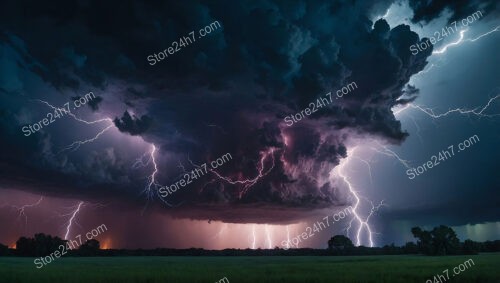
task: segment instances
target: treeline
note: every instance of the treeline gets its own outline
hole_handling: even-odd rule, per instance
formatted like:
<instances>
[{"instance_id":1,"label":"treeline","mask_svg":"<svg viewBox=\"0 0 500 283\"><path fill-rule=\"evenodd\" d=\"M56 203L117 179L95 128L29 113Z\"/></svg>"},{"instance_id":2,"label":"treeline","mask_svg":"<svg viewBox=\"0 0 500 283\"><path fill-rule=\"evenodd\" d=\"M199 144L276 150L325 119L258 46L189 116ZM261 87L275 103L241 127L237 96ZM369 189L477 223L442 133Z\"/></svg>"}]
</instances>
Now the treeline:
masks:
<instances>
[{"instance_id":1,"label":"treeline","mask_svg":"<svg viewBox=\"0 0 500 283\"><path fill-rule=\"evenodd\" d=\"M445 255L476 254L480 252L500 252L500 240L481 242L475 242L470 239L460 242L455 232L452 228L441 225L429 231L423 230L419 227L412 228L412 234L417 239L417 243L411 242L406 243L404 246L398 247L393 244L378 248L370 248L361 246L357 247L353 245L352 241L348 238L342 235L337 235L331 238L328 242L328 248L333 254L344 255L370 255L383 254L387 255L402 254Z\"/></svg>"},{"instance_id":2,"label":"treeline","mask_svg":"<svg viewBox=\"0 0 500 283\"><path fill-rule=\"evenodd\" d=\"M479 252L500 252L500 240L481 242L467 240L460 242L452 228L442 225L429 231L416 227L412 228L412 232L418 242L408 242L404 246L386 245L382 247L374 247L354 246L350 239L342 235L333 236L328 242L328 249L296 248L284 249L277 247L270 249L238 249L208 250L196 248L186 249L168 249L162 248L143 250L109 249L101 250L98 240L89 240L78 247L70 247L66 256L314 256L369 255L396 255L409 254L442 255L475 254ZM10 249L4 245L0 244L0 256L26 256L35 257L46 256L63 246L68 247L68 241L45 234L37 234L32 238L21 237L16 243L16 249Z\"/></svg>"},{"instance_id":3,"label":"treeline","mask_svg":"<svg viewBox=\"0 0 500 283\"><path fill-rule=\"evenodd\" d=\"M74 246L68 241L60 238L56 236L46 235L42 233L37 233L33 238L21 237L17 240L15 249L10 249L6 246L0 243L0 256L5 255L37 257L46 256L57 250L69 251L71 255L82 256L89 256L96 255L100 249L100 245L98 241L94 239L85 242L78 246Z\"/></svg>"}]
</instances>

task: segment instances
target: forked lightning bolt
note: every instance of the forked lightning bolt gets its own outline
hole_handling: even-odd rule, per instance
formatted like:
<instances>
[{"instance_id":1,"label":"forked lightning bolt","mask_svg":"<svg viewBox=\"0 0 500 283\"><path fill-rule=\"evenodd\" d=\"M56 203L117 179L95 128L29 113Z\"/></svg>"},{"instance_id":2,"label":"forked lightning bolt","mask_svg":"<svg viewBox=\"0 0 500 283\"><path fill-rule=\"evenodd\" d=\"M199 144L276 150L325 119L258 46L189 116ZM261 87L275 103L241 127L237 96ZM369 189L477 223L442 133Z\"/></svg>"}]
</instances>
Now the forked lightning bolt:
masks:
<instances>
[{"instance_id":1,"label":"forked lightning bolt","mask_svg":"<svg viewBox=\"0 0 500 283\"><path fill-rule=\"evenodd\" d=\"M150 158L148 162L149 163L150 161L153 165L153 171L150 176L148 176L147 180L148 180L145 188L143 192L147 195L148 199L151 199L155 194L156 190L152 191L154 190L151 189L152 185L155 190L157 186L162 186L157 183L155 179L157 172L158 174L158 170L155 158L156 147L153 143L152 148L150 154Z\"/></svg>"},{"instance_id":2,"label":"forked lightning bolt","mask_svg":"<svg viewBox=\"0 0 500 283\"><path fill-rule=\"evenodd\" d=\"M211 169L210 171L214 173L218 177L223 180L231 184L242 184L243 187L239 194L240 200L244 194L248 191L248 189L258 182L258 181L269 173L274 168L275 164L275 159L274 154L275 148L271 148L265 152L261 152L260 166L258 169L258 175L252 179L238 180L231 180L230 178L222 176L217 172ZM272 161L272 165L264 173L265 165L265 161L270 154Z\"/></svg>"},{"instance_id":3,"label":"forked lightning bolt","mask_svg":"<svg viewBox=\"0 0 500 283\"><path fill-rule=\"evenodd\" d=\"M108 126L99 132L92 138L80 141L81 140L76 141L62 149L59 153L63 152L67 150L71 150L73 151L77 150L80 146L87 143L92 142L96 140L103 134L111 128L114 126L112 125L110 125Z\"/></svg>"},{"instance_id":4,"label":"forked lightning bolt","mask_svg":"<svg viewBox=\"0 0 500 283\"><path fill-rule=\"evenodd\" d=\"M68 240L69 235L75 218L78 213L80 210L80 209L84 203L83 201L82 201L78 203L75 210L71 213L68 215L72 215L71 216L68 222L66 229L66 233L64 237L65 240Z\"/></svg>"},{"instance_id":5,"label":"forked lightning bolt","mask_svg":"<svg viewBox=\"0 0 500 283\"><path fill-rule=\"evenodd\" d=\"M107 122L111 123L105 128L97 133L94 137L80 141L80 140L76 141L62 149L59 153L63 152L67 150L71 150L73 151L79 148L81 145L92 142L96 140L103 134L113 127L114 126L113 121L111 118L104 118L92 121L88 121L77 117L77 116L70 112L62 108L61 109L56 107L45 101L38 99L35 100L48 106L54 110L58 110L63 111L75 120L84 123L88 125L105 122Z\"/></svg>"},{"instance_id":6,"label":"forked lightning bolt","mask_svg":"<svg viewBox=\"0 0 500 283\"><path fill-rule=\"evenodd\" d=\"M349 230L352 226L354 221L358 223L358 228L356 234L356 244L357 246L361 245L361 239L363 231L366 231L370 247L374 247L373 236L373 232L369 224L369 221L372 215L383 205L383 200L378 206L374 206L370 200L372 207L368 216L364 218L360 216L360 212L358 210L361 201L360 197L358 193L350 182L348 178L344 173L344 168L349 161L349 157L345 158L347 159L342 160L340 164L334 169L336 174L345 184L351 195L354 199L354 204L352 207L353 219L351 220L347 229L347 234L349 234ZM348 156L352 156L354 150L348 150Z\"/></svg>"},{"instance_id":7,"label":"forked lightning bolt","mask_svg":"<svg viewBox=\"0 0 500 283\"><path fill-rule=\"evenodd\" d=\"M409 165L409 161L403 159L397 154L386 146L382 145L381 143L377 141L376 143L380 146L381 149L378 149L374 147L369 147L374 151L387 156L393 157L402 164L405 168L409 169L412 167Z\"/></svg>"},{"instance_id":8,"label":"forked lightning bolt","mask_svg":"<svg viewBox=\"0 0 500 283\"><path fill-rule=\"evenodd\" d=\"M132 168L137 169L137 168L149 166L151 163L153 166L152 173L147 177L147 181L142 193L146 195L146 198L148 202L154 198L154 196L158 196L159 199L170 207L175 207L176 205L171 204L159 195L159 189L162 185L156 181L156 176L159 171L158 166L156 162L156 155L157 149L155 145L151 143L151 150L145 153L140 157L136 161L132 166ZM177 205L177 206L182 204L182 202ZM147 157L146 161L143 160ZM146 205L144 209L148 206Z\"/></svg>"},{"instance_id":9,"label":"forked lightning bolt","mask_svg":"<svg viewBox=\"0 0 500 283\"><path fill-rule=\"evenodd\" d=\"M1 205L4 206L9 206L15 209L19 213L18 217L24 217L26 226L27 224L28 218L25 212L25 209L28 208L34 207L39 205L43 199L43 195L38 201L32 204L28 204L20 206L12 205Z\"/></svg>"}]
</instances>

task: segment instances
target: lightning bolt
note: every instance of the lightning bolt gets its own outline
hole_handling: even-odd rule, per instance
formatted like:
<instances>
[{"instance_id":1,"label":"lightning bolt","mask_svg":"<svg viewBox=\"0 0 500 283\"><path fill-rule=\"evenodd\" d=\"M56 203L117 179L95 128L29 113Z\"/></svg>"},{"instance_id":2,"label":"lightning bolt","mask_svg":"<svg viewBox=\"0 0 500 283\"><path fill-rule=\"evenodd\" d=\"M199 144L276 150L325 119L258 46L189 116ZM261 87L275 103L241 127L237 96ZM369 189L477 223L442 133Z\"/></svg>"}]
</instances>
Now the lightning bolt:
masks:
<instances>
[{"instance_id":1,"label":"lightning bolt","mask_svg":"<svg viewBox=\"0 0 500 283\"><path fill-rule=\"evenodd\" d=\"M64 237L65 240L68 240L68 236L69 236L72 225L75 218L77 214L80 210L80 209L84 203L82 200L81 202L79 202L75 210L71 213L70 214L71 216L68 222L66 229L66 233Z\"/></svg>"},{"instance_id":2,"label":"lightning bolt","mask_svg":"<svg viewBox=\"0 0 500 283\"><path fill-rule=\"evenodd\" d=\"M73 149L71 150L73 151L77 150L80 146L87 143L92 142L96 140L103 134L113 127L113 125L110 125L108 126L99 132L93 137L82 141L78 140L76 141L59 151L59 154L67 150Z\"/></svg>"},{"instance_id":3,"label":"lightning bolt","mask_svg":"<svg viewBox=\"0 0 500 283\"><path fill-rule=\"evenodd\" d=\"M252 249L256 249L256 235L255 224L253 224L252 227Z\"/></svg>"},{"instance_id":4,"label":"lightning bolt","mask_svg":"<svg viewBox=\"0 0 500 283\"><path fill-rule=\"evenodd\" d=\"M494 32L499 31L500 27L500 26L495 27L493 30L492 30L483 34L478 37L474 39L467 39L466 41L474 42L481 38L490 34Z\"/></svg>"},{"instance_id":5,"label":"lightning bolt","mask_svg":"<svg viewBox=\"0 0 500 283\"><path fill-rule=\"evenodd\" d=\"M462 43L463 42L474 42L485 36L497 31L500 29L500 26L498 26L493 29L473 39L465 39L464 41L464 34L469 30L465 29L460 31L460 35L458 40L445 45L444 47L438 50L433 51L432 54L441 54L445 53L448 49L450 47L458 45Z\"/></svg>"},{"instance_id":6,"label":"lightning bolt","mask_svg":"<svg viewBox=\"0 0 500 283\"><path fill-rule=\"evenodd\" d=\"M158 186L161 186L157 183L156 182L155 177L158 172L158 170L155 158L156 146L153 144L151 148L150 154L150 158L148 162L149 164L149 161L152 162L154 168L152 173L148 176L147 180L148 180L145 188L143 192L147 195L148 199L150 199L154 194L152 191L151 186L155 185L154 186L155 189L157 185Z\"/></svg>"},{"instance_id":7,"label":"lightning bolt","mask_svg":"<svg viewBox=\"0 0 500 283\"><path fill-rule=\"evenodd\" d=\"M346 230L349 236L349 231L353 224L353 222L358 222L358 228L356 234L356 245L359 246L361 245L361 238L363 231L366 231L370 247L374 247L373 236L374 233L369 225L369 221L372 215L383 205L383 200L378 206L374 206L370 200L372 207L368 216L363 219L358 210L361 202L361 198L358 193L350 182L344 171L346 165L351 160L348 158L342 160L338 166L334 170L334 177L335 175L344 182L351 195L355 201L352 207L353 219L349 223L349 225ZM348 150L348 156L352 156L354 151L356 147L355 148Z\"/></svg>"},{"instance_id":8,"label":"lightning bolt","mask_svg":"<svg viewBox=\"0 0 500 283\"><path fill-rule=\"evenodd\" d=\"M461 29L459 38L457 41L453 42L450 43L445 45L442 49L438 50L434 50L432 53L433 54L442 54L446 52L449 47L454 46L459 44L463 41L464 35L464 33L468 30L462 30Z\"/></svg>"},{"instance_id":9,"label":"lightning bolt","mask_svg":"<svg viewBox=\"0 0 500 283\"><path fill-rule=\"evenodd\" d=\"M401 164L406 168L409 169L412 167L409 165L409 161L403 159L396 153L388 148L388 147L381 144L378 141L376 142L380 147L382 149L378 149L374 147L370 147L372 150L383 155L384 155L395 158Z\"/></svg>"},{"instance_id":10,"label":"lightning bolt","mask_svg":"<svg viewBox=\"0 0 500 283\"><path fill-rule=\"evenodd\" d=\"M142 156L138 158L132 166L132 168L137 169L141 167L145 167L151 164L153 165L153 169L151 173L147 178L146 184L141 194L145 194L147 201L146 205L143 210L143 214L149 203L154 197L156 195L162 202L166 204L170 207L174 207L178 206L182 204L182 202L177 205L171 204L159 195L159 188L163 186L156 181L156 176L159 171L156 161L155 152L156 154L157 149L155 145L151 143L151 150L143 154ZM147 156L147 160L145 162L144 160Z\"/></svg>"},{"instance_id":11,"label":"lightning bolt","mask_svg":"<svg viewBox=\"0 0 500 283\"><path fill-rule=\"evenodd\" d=\"M17 210L18 214L19 214L18 217L24 217L26 226L27 226L28 218L26 214L25 209L37 206L40 204L43 199L43 196L41 196L39 200L37 202L20 206L12 205L7 205ZM1 205L4 206L8 206L6 205Z\"/></svg>"},{"instance_id":12,"label":"lightning bolt","mask_svg":"<svg viewBox=\"0 0 500 283\"><path fill-rule=\"evenodd\" d=\"M265 230L268 246L269 249L272 249L273 245L271 235L271 231L270 233L269 228L267 224L266 224L264 228L265 228Z\"/></svg>"},{"instance_id":13,"label":"lightning bolt","mask_svg":"<svg viewBox=\"0 0 500 283\"><path fill-rule=\"evenodd\" d=\"M74 114L62 108L58 108L45 101L38 99L34 100L40 102L48 106L54 110L60 110L72 117L75 120L81 122L85 124L90 125L98 123L107 122L111 123L107 127L100 131L93 137L88 139L82 140L78 140L67 146L57 153L59 154L67 150L71 150L74 151L78 149L81 145L92 142L96 140L103 134L114 126L113 120L110 118L104 118L92 121L89 121L79 118Z\"/></svg>"},{"instance_id":14,"label":"lightning bolt","mask_svg":"<svg viewBox=\"0 0 500 283\"><path fill-rule=\"evenodd\" d=\"M259 180L265 176L274 168L275 164L275 159L274 154L275 148L270 148L270 149L261 153L260 166L258 169L258 174L255 178L251 179L239 180L233 180L227 177L222 176L216 171L211 169L210 171L214 173L218 177L223 180L231 184L237 185L242 183L243 187L239 194L240 200L244 194L248 191L248 189L258 182ZM268 156L271 156L272 160L272 164L265 173L264 171L265 165L264 163Z\"/></svg>"},{"instance_id":15,"label":"lightning bolt","mask_svg":"<svg viewBox=\"0 0 500 283\"><path fill-rule=\"evenodd\" d=\"M290 247L291 240L290 239L290 232L288 224L286 227L287 237L286 248L289 249Z\"/></svg>"},{"instance_id":16,"label":"lightning bolt","mask_svg":"<svg viewBox=\"0 0 500 283\"><path fill-rule=\"evenodd\" d=\"M34 100L42 103L48 106L54 110L60 110L67 114L77 121L90 125L92 124L104 122L109 121L107 122L112 122L114 121L110 118L104 118L92 121L89 121L78 118L77 116L72 113L68 111L63 108L58 108L45 101L38 99L36 99Z\"/></svg>"},{"instance_id":17,"label":"lightning bolt","mask_svg":"<svg viewBox=\"0 0 500 283\"><path fill-rule=\"evenodd\" d=\"M410 103L399 109L393 112L395 116L406 110L410 108L418 110L424 113L430 117L435 119L444 117L449 115L453 113L457 113L463 115L474 115L480 117L492 117L499 116L500 114L487 114L483 113L491 106L491 104L500 97L500 93L494 97L489 99L489 100L484 106L480 106L473 109L457 108L448 110L447 112L436 114L433 109L427 108L417 105Z\"/></svg>"},{"instance_id":18,"label":"lightning bolt","mask_svg":"<svg viewBox=\"0 0 500 283\"><path fill-rule=\"evenodd\" d=\"M228 229L228 225L229 224L225 223L224 224L220 229L217 234L213 237L213 239L220 238L222 236L223 232L227 230Z\"/></svg>"},{"instance_id":19,"label":"lightning bolt","mask_svg":"<svg viewBox=\"0 0 500 283\"><path fill-rule=\"evenodd\" d=\"M161 185L157 183L155 178L158 171L158 167L155 160L156 146L152 143L150 152L145 152L142 156L138 158L132 166L133 169L137 169L142 167L146 167L153 163L153 170L151 174L147 178L146 186L142 192L144 194L146 194L148 201L153 197L155 193L151 187L153 186L153 188L161 187ZM145 162L144 159L146 158L148 159Z\"/></svg>"},{"instance_id":20,"label":"lightning bolt","mask_svg":"<svg viewBox=\"0 0 500 283\"><path fill-rule=\"evenodd\" d=\"M370 181L373 185L372 169L370 163L368 161L357 156L351 156L354 158L365 164L367 166L370 178Z\"/></svg>"}]
</instances>

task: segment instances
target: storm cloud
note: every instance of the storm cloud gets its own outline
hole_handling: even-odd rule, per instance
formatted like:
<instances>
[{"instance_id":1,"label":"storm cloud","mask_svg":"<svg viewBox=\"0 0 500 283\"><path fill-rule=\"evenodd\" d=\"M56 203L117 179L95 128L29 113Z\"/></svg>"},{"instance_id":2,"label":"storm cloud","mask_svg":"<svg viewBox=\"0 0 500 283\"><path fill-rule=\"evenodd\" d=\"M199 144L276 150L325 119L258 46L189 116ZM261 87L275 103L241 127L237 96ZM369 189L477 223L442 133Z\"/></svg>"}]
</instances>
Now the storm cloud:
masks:
<instances>
[{"instance_id":1,"label":"storm cloud","mask_svg":"<svg viewBox=\"0 0 500 283\"><path fill-rule=\"evenodd\" d=\"M6 0L1 7L1 45L4 55L0 57L2 100L0 122L1 142L1 182L12 184L25 180L24 189L67 196L74 195L91 199L114 196L138 203L137 194L143 191L152 167L148 144L157 148L155 160L158 169L153 190L176 181L185 172L230 152L233 159L213 172L209 172L165 201L172 207L158 200L158 207L178 216L235 222L258 221L278 221L295 218L314 209L347 204L329 181L329 172L347 155L346 144L353 138L378 138L397 145L408 136L390 108L413 100L419 92L410 86L405 88L411 76L424 69L431 48L412 57L409 47L422 39L405 24L391 28L383 19L373 23L366 16L374 9L368 1L314 1L250 1L182 2L166 1L161 4L99 1L74 2L58 1L48 5ZM58 101L59 105L90 90L103 99L90 114L111 119L117 129L110 138L80 145L76 151L61 151L60 140L74 134L89 133L89 125L54 126L31 137L24 137L19 129L51 109L41 105L35 105L30 99ZM289 128L283 122L283 117L302 110L318 98L351 82L356 82L358 88ZM170 47L172 42L215 21L219 21L222 27L151 67L145 57ZM143 152L120 144L120 135L139 137L144 143ZM143 154L144 167L138 171L131 165ZM50 93L30 89L27 85L43 85ZM259 177L251 186L237 180L252 180ZM414 19L428 19L417 12ZM414 7L423 14L426 7Z\"/></svg>"}]
</instances>

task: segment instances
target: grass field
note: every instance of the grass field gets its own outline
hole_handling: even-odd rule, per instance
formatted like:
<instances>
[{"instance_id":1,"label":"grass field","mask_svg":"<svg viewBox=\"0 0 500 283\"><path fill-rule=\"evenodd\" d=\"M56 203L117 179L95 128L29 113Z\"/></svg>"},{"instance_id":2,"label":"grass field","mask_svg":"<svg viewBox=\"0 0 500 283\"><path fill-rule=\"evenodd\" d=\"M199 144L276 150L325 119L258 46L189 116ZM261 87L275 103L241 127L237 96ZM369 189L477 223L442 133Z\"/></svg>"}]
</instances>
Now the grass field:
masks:
<instances>
[{"instance_id":1,"label":"grass field","mask_svg":"<svg viewBox=\"0 0 500 283\"><path fill-rule=\"evenodd\" d=\"M176 257L119 257L61 258L40 269L36 269L32 258L12 258L0 257L0 282L11 283L39 282L44 283L70 283L77 282L94 283L98 282L113 283L143 282L182 283L201 283L216 282L226 276L230 283L265 283L269 282L298 283L343 282L415 282L424 283L436 274L442 274L443 270L448 269L450 278L447 282L475 282L479 283L500 282L500 253L468 256L434 257L414 256L360 256L338 257ZM454 277L452 269L470 258L472 258L475 264Z\"/></svg>"}]
</instances>

